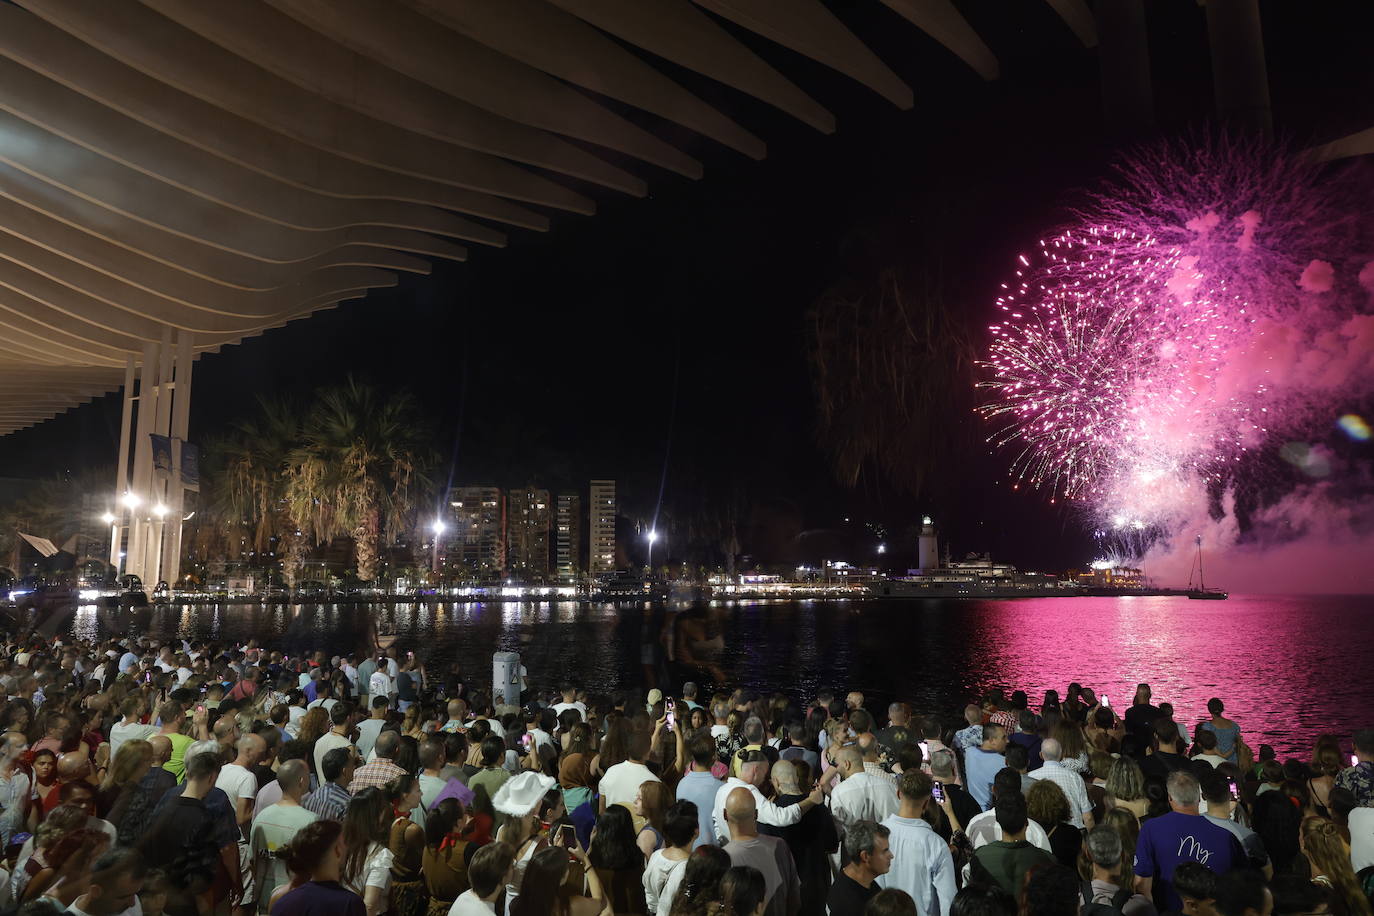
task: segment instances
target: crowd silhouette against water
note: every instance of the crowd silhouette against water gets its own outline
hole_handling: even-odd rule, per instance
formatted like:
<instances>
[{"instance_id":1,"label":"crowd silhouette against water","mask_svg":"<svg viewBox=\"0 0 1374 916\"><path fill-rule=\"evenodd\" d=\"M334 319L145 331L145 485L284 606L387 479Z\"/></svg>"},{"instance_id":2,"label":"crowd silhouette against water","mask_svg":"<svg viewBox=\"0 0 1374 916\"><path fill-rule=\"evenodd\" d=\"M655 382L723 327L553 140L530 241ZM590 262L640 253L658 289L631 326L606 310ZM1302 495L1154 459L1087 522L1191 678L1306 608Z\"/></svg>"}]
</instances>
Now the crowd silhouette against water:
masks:
<instances>
[{"instance_id":1,"label":"crowd silhouette against water","mask_svg":"<svg viewBox=\"0 0 1374 916\"><path fill-rule=\"evenodd\" d=\"M1272 913L1374 916L1374 730L1352 721L1353 743L1323 734L1305 760L1279 760L1266 744L1253 749L1217 698L1202 722L1180 722L1144 683L1121 715L1076 682L1031 704L1024 692L989 692L961 710L866 709L862 693L764 694L702 678L661 689L590 695L576 684L509 697L491 694L490 679L451 665L437 673L395 646L348 656L289 657L268 647L121 639L97 642L29 637L8 645L0 663L5 699L0 706L0 913L45 916L65 910L84 916L423 916L659 914L663 916L914 914L925 916L1268 916Z\"/></svg>"}]
</instances>

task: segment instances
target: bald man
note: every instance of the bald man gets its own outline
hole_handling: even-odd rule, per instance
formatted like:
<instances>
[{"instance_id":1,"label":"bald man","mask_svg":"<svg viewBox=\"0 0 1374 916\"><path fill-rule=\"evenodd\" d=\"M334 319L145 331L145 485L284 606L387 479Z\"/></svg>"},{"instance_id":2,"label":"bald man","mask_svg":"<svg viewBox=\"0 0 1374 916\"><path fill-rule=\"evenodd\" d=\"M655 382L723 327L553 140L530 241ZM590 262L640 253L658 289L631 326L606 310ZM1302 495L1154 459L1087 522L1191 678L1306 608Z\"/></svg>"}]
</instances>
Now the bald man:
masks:
<instances>
[{"instance_id":1,"label":"bald man","mask_svg":"<svg viewBox=\"0 0 1374 916\"><path fill-rule=\"evenodd\" d=\"M266 745L262 738L254 733L238 737L237 754L233 762L223 766L215 785L228 796L235 809L236 819L246 837L251 827L254 800L258 791L257 781L251 769L265 756Z\"/></svg>"},{"instance_id":2,"label":"bald man","mask_svg":"<svg viewBox=\"0 0 1374 916\"><path fill-rule=\"evenodd\" d=\"M831 808L838 831L843 834L855 823L864 820L881 823L883 819L897 811L898 803L894 782L885 776L873 772L865 766L865 757L858 747L851 745L837 749L833 754L842 782L832 791Z\"/></svg>"},{"instance_id":3,"label":"bald man","mask_svg":"<svg viewBox=\"0 0 1374 916\"><path fill-rule=\"evenodd\" d=\"M729 791L725 801L725 815L733 838L724 848L734 866L751 866L763 874L766 887L764 916L795 916L801 908L800 883L792 855L785 841L777 837L759 835L758 829L758 814L754 795L747 787L738 787Z\"/></svg>"},{"instance_id":4,"label":"bald man","mask_svg":"<svg viewBox=\"0 0 1374 916\"><path fill-rule=\"evenodd\" d=\"M298 830L317 819L317 815L302 806L301 801L309 787L309 769L304 760L292 759L281 764L277 771L277 780L281 789L281 800L264 808L253 820L250 843L252 856L253 885L257 890L260 909L267 910L273 889L290 881L284 862L275 853L293 838Z\"/></svg>"},{"instance_id":5,"label":"bald man","mask_svg":"<svg viewBox=\"0 0 1374 916\"><path fill-rule=\"evenodd\" d=\"M734 789L745 788L754 798L759 820L763 823L775 827L786 827L798 823L806 812L824 801L824 796L820 787L813 788L810 795L795 804L780 806L767 799L760 790L768 777L770 767L767 757L760 751L741 751L745 758L740 767L740 776L730 776L717 791L713 808L713 826L720 845L727 843L732 837L730 824L725 814L726 801Z\"/></svg>"}]
</instances>

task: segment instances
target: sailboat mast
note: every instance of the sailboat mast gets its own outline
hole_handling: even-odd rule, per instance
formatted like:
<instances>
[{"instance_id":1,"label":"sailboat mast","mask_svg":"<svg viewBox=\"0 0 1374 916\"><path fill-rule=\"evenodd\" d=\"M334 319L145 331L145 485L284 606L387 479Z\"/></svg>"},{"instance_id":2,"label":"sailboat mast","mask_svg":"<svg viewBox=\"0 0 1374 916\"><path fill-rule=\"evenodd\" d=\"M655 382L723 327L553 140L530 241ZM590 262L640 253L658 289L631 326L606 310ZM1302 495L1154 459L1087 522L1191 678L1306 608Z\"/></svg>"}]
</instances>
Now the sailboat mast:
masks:
<instances>
[{"instance_id":1,"label":"sailboat mast","mask_svg":"<svg viewBox=\"0 0 1374 916\"><path fill-rule=\"evenodd\" d=\"M1205 582L1203 574L1202 557L1201 549L1202 541L1201 534L1196 537L1197 549L1197 561L1199 581L1199 590L1205 591Z\"/></svg>"}]
</instances>

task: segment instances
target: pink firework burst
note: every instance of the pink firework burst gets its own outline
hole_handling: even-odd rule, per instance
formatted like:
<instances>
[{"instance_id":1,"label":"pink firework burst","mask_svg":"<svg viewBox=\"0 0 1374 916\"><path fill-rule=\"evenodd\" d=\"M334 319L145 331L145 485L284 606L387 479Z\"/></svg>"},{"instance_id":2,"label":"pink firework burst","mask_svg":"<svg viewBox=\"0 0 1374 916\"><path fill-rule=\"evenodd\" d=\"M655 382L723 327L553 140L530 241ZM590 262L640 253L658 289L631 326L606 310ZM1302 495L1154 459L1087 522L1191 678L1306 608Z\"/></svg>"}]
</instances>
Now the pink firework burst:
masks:
<instances>
[{"instance_id":1,"label":"pink firework burst","mask_svg":"<svg viewBox=\"0 0 1374 916\"><path fill-rule=\"evenodd\" d=\"M1208 475L1236 449L1243 449L1244 408L1236 403L1218 412L1212 387L1225 346L1249 321L1243 302L1221 290L1203 290L1191 259L1150 236L1098 226L1042 241L1035 261L1022 257L1016 280L996 302L1002 318L990 327L992 341L984 367L989 375L981 385L993 395L980 411L1003 424L989 441L1014 450L1012 474L1063 497L1103 501L1125 487L1155 485L1185 473Z\"/></svg>"}]
</instances>

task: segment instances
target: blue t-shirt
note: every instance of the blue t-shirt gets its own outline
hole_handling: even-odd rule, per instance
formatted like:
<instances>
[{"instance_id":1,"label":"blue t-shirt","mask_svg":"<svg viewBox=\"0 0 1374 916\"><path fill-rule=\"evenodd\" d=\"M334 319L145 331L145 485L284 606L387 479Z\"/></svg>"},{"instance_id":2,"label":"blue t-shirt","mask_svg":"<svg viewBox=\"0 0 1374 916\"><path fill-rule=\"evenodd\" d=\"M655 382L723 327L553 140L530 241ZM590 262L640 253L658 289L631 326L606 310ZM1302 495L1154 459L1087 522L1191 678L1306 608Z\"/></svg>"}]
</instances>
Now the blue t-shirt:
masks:
<instances>
[{"instance_id":1,"label":"blue t-shirt","mask_svg":"<svg viewBox=\"0 0 1374 916\"><path fill-rule=\"evenodd\" d=\"M1182 902L1170 883L1175 868L1183 862L1196 861L1206 865L1219 876L1236 867L1244 867L1247 863L1244 851L1233 833L1202 816L1171 812L1142 822L1136 849L1134 872L1137 876L1153 878L1157 887L1162 882L1167 909L1182 911Z\"/></svg>"},{"instance_id":2,"label":"blue t-shirt","mask_svg":"<svg viewBox=\"0 0 1374 916\"><path fill-rule=\"evenodd\" d=\"M998 771L1006 766L1004 755L988 751L975 747L969 747L966 752L965 758L966 782L968 791L984 811L991 807L991 785Z\"/></svg>"}]
</instances>

